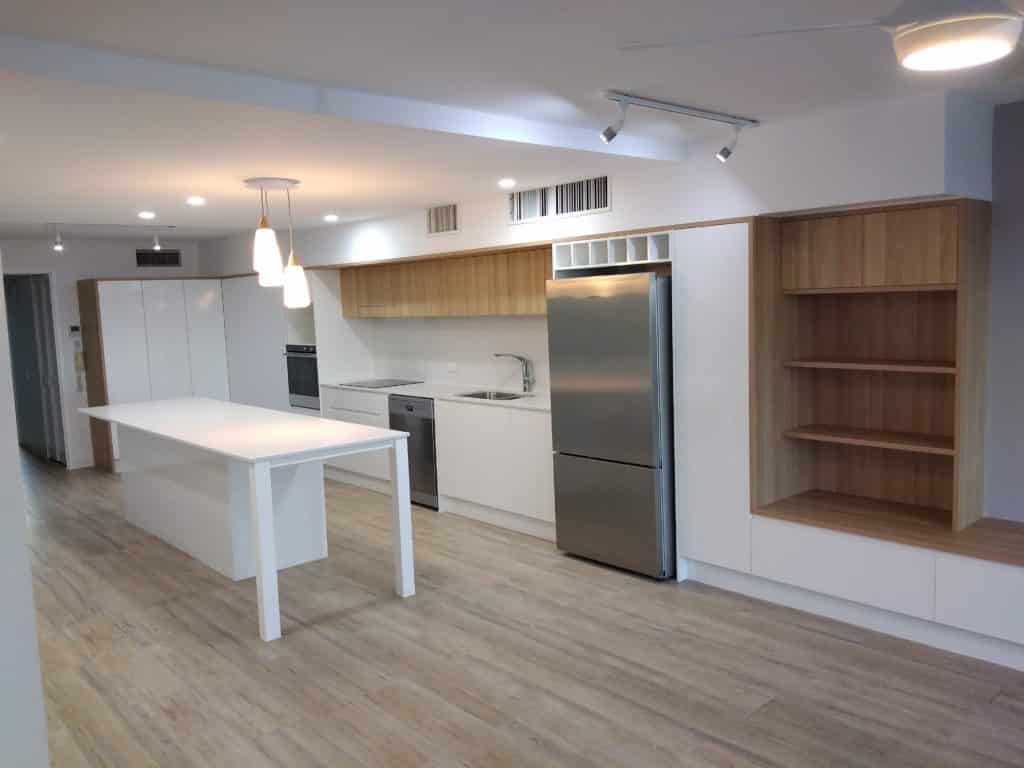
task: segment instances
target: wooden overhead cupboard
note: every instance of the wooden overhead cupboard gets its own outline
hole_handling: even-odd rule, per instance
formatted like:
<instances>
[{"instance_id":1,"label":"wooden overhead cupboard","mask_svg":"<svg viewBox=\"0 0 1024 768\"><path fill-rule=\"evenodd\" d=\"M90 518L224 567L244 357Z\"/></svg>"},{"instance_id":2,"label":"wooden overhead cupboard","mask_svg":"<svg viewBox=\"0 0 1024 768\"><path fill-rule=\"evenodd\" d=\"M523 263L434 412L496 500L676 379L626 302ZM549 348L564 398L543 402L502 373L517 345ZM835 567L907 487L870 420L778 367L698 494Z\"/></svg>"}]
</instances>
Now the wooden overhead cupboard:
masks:
<instances>
[{"instance_id":1,"label":"wooden overhead cupboard","mask_svg":"<svg viewBox=\"0 0 1024 768\"><path fill-rule=\"evenodd\" d=\"M343 316L353 318L392 317L431 317L509 315L542 315L546 313L545 282L550 275L550 247L546 245L439 258L408 260L359 266L348 266L340 270Z\"/></svg>"},{"instance_id":2,"label":"wooden overhead cupboard","mask_svg":"<svg viewBox=\"0 0 1024 768\"><path fill-rule=\"evenodd\" d=\"M983 513L983 471L990 217L990 204L971 200L943 200L925 203L758 219L755 226L752 359L754 374L752 406L753 504L756 514L926 546L979 522Z\"/></svg>"}]
</instances>

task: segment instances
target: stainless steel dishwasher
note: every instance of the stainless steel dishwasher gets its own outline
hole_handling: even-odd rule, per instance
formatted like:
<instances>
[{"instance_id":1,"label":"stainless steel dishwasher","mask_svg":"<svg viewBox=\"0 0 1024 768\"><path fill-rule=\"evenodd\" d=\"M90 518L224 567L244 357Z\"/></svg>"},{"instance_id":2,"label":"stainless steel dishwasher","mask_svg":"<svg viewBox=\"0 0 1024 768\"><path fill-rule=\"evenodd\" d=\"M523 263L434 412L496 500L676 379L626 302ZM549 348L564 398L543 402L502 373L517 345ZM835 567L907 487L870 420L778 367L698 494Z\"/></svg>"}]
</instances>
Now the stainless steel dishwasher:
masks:
<instances>
[{"instance_id":1,"label":"stainless steel dishwasher","mask_svg":"<svg viewBox=\"0 0 1024 768\"><path fill-rule=\"evenodd\" d=\"M415 503L436 509L438 507L435 436L434 404L432 399L390 394L389 399L389 423L391 428L409 433L408 448L411 500Z\"/></svg>"}]
</instances>

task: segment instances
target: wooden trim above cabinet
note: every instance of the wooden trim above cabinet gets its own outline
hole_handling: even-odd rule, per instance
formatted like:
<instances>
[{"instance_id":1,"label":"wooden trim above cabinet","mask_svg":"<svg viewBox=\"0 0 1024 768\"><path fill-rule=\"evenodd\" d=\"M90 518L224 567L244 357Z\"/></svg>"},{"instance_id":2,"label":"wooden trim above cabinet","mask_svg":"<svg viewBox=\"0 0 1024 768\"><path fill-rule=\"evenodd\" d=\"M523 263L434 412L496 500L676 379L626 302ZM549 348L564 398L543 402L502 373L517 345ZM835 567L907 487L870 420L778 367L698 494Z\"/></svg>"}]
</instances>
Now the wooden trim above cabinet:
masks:
<instances>
[{"instance_id":1,"label":"wooden trim above cabinet","mask_svg":"<svg viewBox=\"0 0 1024 768\"><path fill-rule=\"evenodd\" d=\"M382 317L432 317L536 315L546 315L545 283L550 275L550 243L525 249L494 249L469 255L417 260L405 260L339 269L343 316L353 318Z\"/></svg>"}]
</instances>

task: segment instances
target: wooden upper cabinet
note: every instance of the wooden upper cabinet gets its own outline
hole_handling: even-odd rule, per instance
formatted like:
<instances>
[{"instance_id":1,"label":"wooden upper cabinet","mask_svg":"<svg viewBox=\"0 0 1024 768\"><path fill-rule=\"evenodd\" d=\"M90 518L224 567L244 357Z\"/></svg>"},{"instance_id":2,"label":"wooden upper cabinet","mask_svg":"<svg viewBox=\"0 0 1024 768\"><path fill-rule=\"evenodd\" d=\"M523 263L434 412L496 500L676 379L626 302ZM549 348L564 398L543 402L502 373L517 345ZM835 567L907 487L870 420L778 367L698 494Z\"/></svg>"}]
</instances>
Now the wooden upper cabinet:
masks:
<instances>
[{"instance_id":1,"label":"wooden upper cabinet","mask_svg":"<svg viewBox=\"0 0 1024 768\"><path fill-rule=\"evenodd\" d=\"M928 206L789 220L781 224L781 254L782 288L789 291L812 291L816 290L951 285L957 283L958 214L956 204L937 204Z\"/></svg>"},{"instance_id":2,"label":"wooden upper cabinet","mask_svg":"<svg viewBox=\"0 0 1024 768\"><path fill-rule=\"evenodd\" d=\"M957 283L958 232L957 209L953 204L945 206L874 213L865 216L865 286L899 286L953 284Z\"/></svg>"},{"instance_id":3,"label":"wooden upper cabinet","mask_svg":"<svg viewBox=\"0 0 1024 768\"><path fill-rule=\"evenodd\" d=\"M545 247L526 251L499 252L354 267L341 270L341 290L343 313L346 317L413 317L511 315L534 315L546 313L545 282L550 273L550 248Z\"/></svg>"},{"instance_id":4,"label":"wooden upper cabinet","mask_svg":"<svg viewBox=\"0 0 1024 768\"><path fill-rule=\"evenodd\" d=\"M782 255L783 289L794 290L857 287L864 284L864 217L855 215L788 221L782 225Z\"/></svg>"}]
</instances>

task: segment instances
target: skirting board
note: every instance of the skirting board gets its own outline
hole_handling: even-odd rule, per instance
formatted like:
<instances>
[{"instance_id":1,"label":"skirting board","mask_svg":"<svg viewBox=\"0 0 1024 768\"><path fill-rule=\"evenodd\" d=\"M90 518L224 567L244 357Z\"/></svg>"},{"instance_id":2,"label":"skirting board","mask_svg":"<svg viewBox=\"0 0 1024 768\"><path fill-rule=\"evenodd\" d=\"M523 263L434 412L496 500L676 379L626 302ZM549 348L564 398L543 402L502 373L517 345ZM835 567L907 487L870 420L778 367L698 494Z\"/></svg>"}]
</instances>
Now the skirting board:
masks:
<instances>
[{"instance_id":1,"label":"skirting board","mask_svg":"<svg viewBox=\"0 0 1024 768\"><path fill-rule=\"evenodd\" d=\"M552 523L450 497L440 496L439 501L440 512L453 514L548 541L555 542L555 527ZM390 483L356 473L349 472L325 465L325 477L333 481L349 484L386 495L390 495Z\"/></svg>"},{"instance_id":2,"label":"skirting board","mask_svg":"<svg viewBox=\"0 0 1024 768\"><path fill-rule=\"evenodd\" d=\"M390 496L391 489L390 481L382 480L364 475L342 470L324 463L324 473L326 478L334 481L351 485L387 495Z\"/></svg>"},{"instance_id":3,"label":"skirting board","mask_svg":"<svg viewBox=\"0 0 1024 768\"><path fill-rule=\"evenodd\" d=\"M553 523L505 511L450 497L439 496L439 506L441 512L454 514L498 527L510 530L544 540L555 542L555 528Z\"/></svg>"},{"instance_id":4,"label":"skirting board","mask_svg":"<svg viewBox=\"0 0 1024 768\"><path fill-rule=\"evenodd\" d=\"M763 600L955 653L1024 671L1024 646L931 622L844 600L697 561L679 559L678 581L693 581Z\"/></svg>"}]
</instances>

